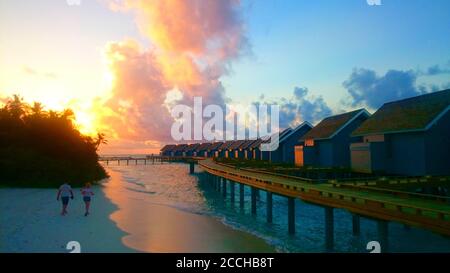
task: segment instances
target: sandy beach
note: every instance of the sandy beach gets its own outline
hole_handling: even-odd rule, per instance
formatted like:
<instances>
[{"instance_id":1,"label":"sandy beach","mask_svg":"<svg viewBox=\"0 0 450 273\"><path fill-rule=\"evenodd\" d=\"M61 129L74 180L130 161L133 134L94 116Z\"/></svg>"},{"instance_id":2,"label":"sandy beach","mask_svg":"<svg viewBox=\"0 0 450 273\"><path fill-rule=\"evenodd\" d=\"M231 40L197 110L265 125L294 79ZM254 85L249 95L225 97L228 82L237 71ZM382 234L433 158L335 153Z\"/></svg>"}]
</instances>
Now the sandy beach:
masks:
<instances>
[{"instance_id":1,"label":"sandy beach","mask_svg":"<svg viewBox=\"0 0 450 273\"><path fill-rule=\"evenodd\" d=\"M75 189L75 199L70 202L67 216L60 216L61 205L56 199L56 189L0 188L0 252L14 252L18 253L39 252L67 253L66 245L70 241L78 241L81 245L81 252L161 252L165 253L182 252L196 253L201 252L237 253L242 252L324 252L323 229L323 210L319 207L298 201L296 205L297 231L296 236L289 236L286 231L286 203L283 197L274 197L274 224L266 223L264 212L264 196L263 194L257 217L251 217L249 204L250 190L245 193L246 205L243 210L231 206L228 200L195 175L189 175L189 167L184 164L106 166L111 177L93 188L95 195L92 200L91 215L84 217L84 206L79 189ZM448 252L450 242L443 237L416 228L406 229L400 224L390 223L390 247L393 252ZM356 238L351 234L351 213L337 209L335 230L336 242L336 252L367 252L366 243L377 239L377 230L375 221L361 218L361 235Z\"/></svg>"},{"instance_id":2,"label":"sandy beach","mask_svg":"<svg viewBox=\"0 0 450 273\"><path fill-rule=\"evenodd\" d=\"M66 248L68 241L79 241L82 252L134 252L134 250L123 245L120 239L127 234L120 230L108 216L117 209L105 196L101 186L94 186L93 190L95 194L92 206L92 213L89 217L84 217L84 204L79 189L74 189L75 197L69 204L67 216L60 216L61 203L56 201L56 189L22 189L0 188L0 252L43 252L60 253L69 252Z\"/></svg>"},{"instance_id":3,"label":"sandy beach","mask_svg":"<svg viewBox=\"0 0 450 273\"><path fill-rule=\"evenodd\" d=\"M269 252L273 252L274 248L268 245L265 241L250 234L230 228L213 217L183 210L160 202L155 202L147 200L148 194L129 190L128 183L122 180L121 174L110 170L111 177L102 184L93 187L95 194L91 207L91 215L84 217L84 204L78 189L74 189L75 199L70 202L67 216L60 216L60 202L56 202L56 189L26 189L0 188L0 252L69 252L66 248L68 241L78 241L81 245L81 252Z\"/></svg>"},{"instance_id":4,"label":"sandy beach","mask_svg":"<svg viewBox=\"0 0 450 273\"><path fill-rule=\"evenodd\" d=\"M111 179L104 189L107 197L120 208L111 215L112 220L117 223L120 228L128 233L123 239L125 245L134 249L146 252L266 252L273 252L274 248L270 246L261 239L247 233L230 228L213 217L194 213L147 200L143 200L141 192L130 192L126 194L120 194L124 186L119 173L110 170Z\"/></svg>"}]
</instances>

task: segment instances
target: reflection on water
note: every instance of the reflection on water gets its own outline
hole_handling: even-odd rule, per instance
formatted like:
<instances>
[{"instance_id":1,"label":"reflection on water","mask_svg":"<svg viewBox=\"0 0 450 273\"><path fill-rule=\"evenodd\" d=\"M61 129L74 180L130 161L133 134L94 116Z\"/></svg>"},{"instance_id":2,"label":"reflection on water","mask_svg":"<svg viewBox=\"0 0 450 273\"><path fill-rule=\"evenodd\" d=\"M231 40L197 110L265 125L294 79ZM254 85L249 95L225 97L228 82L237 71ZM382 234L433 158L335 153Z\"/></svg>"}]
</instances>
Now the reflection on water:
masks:
<instances>
[{"instance_id":1,"label":"reflection on water","mask_svg":"<svg viewBox=\"0 0 450 273\"><path fill-rule=\"evenodd\" d=\"M133 198L133 202L141 202L160 206L161 209L172 208L187 213L204 217L213 217L218 219L224 224L235 229L250 233L263 239L278 251L287 252L324 252L324 209L319 207L296 200L296 235L287 235L287 200L280 196L273 196L273 224L266 223L265 192L259 193L257 217L251 216L250 211L250 189L245 186L245 208L241 210L238 203L239 189L236 185L236 203L231 205L229 195L225 200L203 177L201 170L196 169L197 175L188 175L188 165L180 164L165 164L163 165L148 165L108 166L108 170L116 176L120 174L122 185L109 185L109 195L115 195L112 199L125 198ZM391 252L450 252L450 239L425 231L414 228L406 229L401 224L389 223L389 248ZM365 247L369 241L378 240L376 222L372 220L361 218L361 235L356 237L352 235L351 214L341 209L335 209L335 252L368 252ZM159 221L172 221L176 226L176 219L155 219ZM165 248L154 248L153 251L165 251ZM222 248L209 247L219 252ZM135 236L133 240L138 240L139 236ZM231 236L236 236L228 234L227 241ZM122 200L123 204L130 201ZM119 224L127 221L122 219ZM202 225L208 225L206 220ZM207 243L214 244L214 240ZM189 250L188 243L185 250ZM172 215L169 217L182 217ZM162 235L168 233L158 232ZM120 217L128 217L124 214Z\"/></svg>"}]
</instances>

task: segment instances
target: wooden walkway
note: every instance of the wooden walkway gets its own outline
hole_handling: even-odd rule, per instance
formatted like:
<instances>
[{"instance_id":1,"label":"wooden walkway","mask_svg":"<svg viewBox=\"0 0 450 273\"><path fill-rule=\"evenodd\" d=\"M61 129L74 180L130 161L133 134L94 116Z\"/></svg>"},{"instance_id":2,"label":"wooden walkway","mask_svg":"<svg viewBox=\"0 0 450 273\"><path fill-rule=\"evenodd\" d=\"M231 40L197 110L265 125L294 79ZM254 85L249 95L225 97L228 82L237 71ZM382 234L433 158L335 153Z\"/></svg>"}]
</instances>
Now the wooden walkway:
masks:
<instances>
[{"instance_id":1,"label":"wooden walkway","mask_svg":"<svg viewBox=\"0 0 450 273\"><path fill-rule=\"evenodd\" d=\"M195 162L203 158L194 157L172 156L150 155L145 157L136 157L128 156L130 157L122 156L107 156L99 157L99 162L106 162L107 166L111 162L117 162L117 165L121 165L122 162L127 165L133 162L136 166L139 163L146 165L149 164L161 164L175 162L182 162L186 163Z\"/></svg>"},{"instance_id":2,"label":"wooden walkway","mask_svg":"<svg viewBox=\"0 0 450 273\"><path fill-rule=\"evenodd\" d=\"M311 180L254 171L246 169L240 169L215 162L211 159L200 160L199 165L209 174L231 181L240 183L275 194L288 197L299 198L304 201L324 207L345 209L354 214L385 221L393 221L430 230L437 233L450 236L450 198L427 198L421 195L409 193L400 193L396 191L382 190L378 191L364 186L370 186L370 182L364 181L359 187L357 182L353 187L342 187L337 183L315 183ZM426 179L421 183L426 183Z\"/></svg>"}]
</instances>

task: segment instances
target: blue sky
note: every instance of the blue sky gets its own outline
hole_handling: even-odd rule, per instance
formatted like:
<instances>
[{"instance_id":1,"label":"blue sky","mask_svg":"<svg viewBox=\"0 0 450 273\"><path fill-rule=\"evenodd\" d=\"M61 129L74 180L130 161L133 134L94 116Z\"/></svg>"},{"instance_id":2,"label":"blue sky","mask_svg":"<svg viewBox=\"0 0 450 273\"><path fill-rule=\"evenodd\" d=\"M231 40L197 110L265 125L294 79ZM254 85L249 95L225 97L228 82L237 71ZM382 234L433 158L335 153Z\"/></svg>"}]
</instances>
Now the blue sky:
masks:
<instances>
[{"instance_id":1,"label":"blue sky","mask_svg":"<svg viewBox=\"0 0 450 273\"><path fill-rule=\"evenodd\" d=\"M275 1L245 1L245 15L253 56L246 58L234 65L234 73L224 79L228 96L235 97L244 95L251 99L257 94L263 93L267 96L290 96L295 86L307 87L313 95L322 95L330 105L337 105L341 97L347 95L341 83L348 78L354 67L371 68L381 75L390 69L406 70L419 68L424 69L435 64L445 65L450 59L450 1L442 0L431 1L423 0L383 0L381 6L370 6L363 0ZM449 80L448 76L420 79L424 81L441 82Z\"/></svg>"},{"instance_id":2,"label":"blue sky","mask_svg":"<svg viewBox=\"0 0 450 273\"><path fill-rule=\"evenodd\" d=\"M181 79L182 90L188 97L199 94L220 105L228 98L234 103L278 102L283 112L282 126L291 126L309 117L312 124L327 115L362 107L374 111L385 102L450 87L450 0L382 0L382 6L371 6L364 0L242 0L238 10L220 10L234 5L232 0L222 6L216 2L204 2L195 0L175 1L156 0L140 2L142 7L134 7L128 10L113 10L107 3L134 0L82 0L80 6L69 6L66 0L6 0L0 2L0 100L17 93L29 101L39 101L52 109L73 108L76 114L76 120L83 132L88 133L105 130L118 139L128 140L138 149L152 142L156 148L165 138L153 133L161 128L170 131L171 120L164 105L167 95L178 88ZM194 67L192 71L200 74L200 85L193 87L188 78L178 77L185 72L183 65L213 59L212 71L221 71L217 82L213 75ZM223 59L215 59L216 55L204 51L196 60L189 51L196 46L195 39L182 39L199 34L200 44L208 44L219 36L219 49L229 49L230 54ZM136 111L126 112L127 119L104 129L98 126L109 125L104 120L124 105ZM167 34L175 50L169 52L159 36L144 29L160 31L168 22L176 25ZM230 37L240 40L245 37L249 46L242 52L239 44L228 47L227 42ZM163 3L164 9L156 17L157 23L145 13ZM172 10L186 17L171 21ZM190 13L194 5L206 15ZM124 52L132 52L131 58L117 58ZM153 78L146 71L161 73L162 77ZM137 41L138 50L128 43L130 39ZM222 67L231 63L231 69L223 74ZM238 58L233 55L233 50L243 54ZM153 117L154 113L161 113L160 118ZM237 23L234 12L241 17ZM218 29L207 29L212 25Z\"/></svg>"},{"instance_id":3,"label":"blue sky","mask_svg":"<svg viewBox=\"0 0 450 273\"><path fill-rule=\"evenodd\" d=\"M365 0L258 0L242 0L242 15L251 52L233 63L231 74L222 77L227 96L234 100L250 102L256 100L262 93L267 97L290 97L296 86L309 88L309 95L322 96L333 109L339 108L340 100L347 94L342 84L349 76L354 68L365 68L373 70L381 75L390 69L406 70L424 69L433 65L448 65L450 58L450 0L382 0L382 6L369 6ZM47 69L42 63L52 63L53 67L80 66L101 70L101 49L107 42L133 38L148 46L149 42L137 30L133 15L129 13L113 12L100 2L83 0L81 6L68 6L65 0L45 0L41 1L2 1L0 5L0 40L10 42L0 44L1 62L2 67L11 66L17 70L24 66L36 67L41 66L43 70L52 70L51 65ZM419 82L443 84L449 79L448 74L431 77L420 77ZM59 37L58 42L53 44L54 59L50 59L38 49L48 50L50 36ZM5 74L0 83L3 92L13 86L7 79L12 77ZM29 49L31 39L34 50ZM80 60L79 55L85 56Z\"/></svg>"}]
</instances>

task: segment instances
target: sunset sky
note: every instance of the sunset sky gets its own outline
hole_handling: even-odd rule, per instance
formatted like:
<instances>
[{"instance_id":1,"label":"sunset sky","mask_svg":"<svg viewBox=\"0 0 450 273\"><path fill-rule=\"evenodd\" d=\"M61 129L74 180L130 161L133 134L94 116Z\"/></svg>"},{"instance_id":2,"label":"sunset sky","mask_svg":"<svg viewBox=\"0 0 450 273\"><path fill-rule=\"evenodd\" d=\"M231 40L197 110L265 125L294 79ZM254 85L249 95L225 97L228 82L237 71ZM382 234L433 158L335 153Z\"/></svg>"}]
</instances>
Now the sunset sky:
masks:
<instances>
[{"instance_id":1,"label":"sunset sky","mask_svg":"<svg viewBox=\"0 0 450 273\"><path fill-rule=\"evenodd\" d=\"M181 102L192 106L192 96L202 96L205 103L226 104L250 104L256 102L278 103L282 109L281 125L285 127L306 120L315 123L326 115L363 107L372 112L384 102L450 88L450 0L382 0L382 6L369 6L365 0L297 0L288 1L264 0L245 1L159 0L138 1L128 0L81 0L80 5L69 5L67 0L1 0L0 5L0 101L14 94L20 94L27 101L39 101L51 109L73 108L77 122L84 133L105 132L110 144L102 148L102 153L141 153L156 152L164 143L171 142L170 129L173 120L168 111L170 105Z\"/></svg>"}]
</instances>

